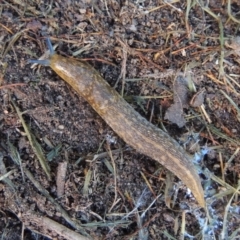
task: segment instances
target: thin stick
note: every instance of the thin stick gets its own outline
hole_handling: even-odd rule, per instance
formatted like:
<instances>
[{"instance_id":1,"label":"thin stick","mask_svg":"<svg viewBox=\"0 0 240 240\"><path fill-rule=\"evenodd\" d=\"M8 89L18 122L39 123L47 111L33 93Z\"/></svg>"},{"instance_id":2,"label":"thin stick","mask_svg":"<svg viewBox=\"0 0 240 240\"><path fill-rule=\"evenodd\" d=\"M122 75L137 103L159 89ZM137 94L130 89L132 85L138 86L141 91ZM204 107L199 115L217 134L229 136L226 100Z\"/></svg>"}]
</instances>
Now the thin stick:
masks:
<instances>
[{"instance_id":1,"label":"thin stick","mask_svg":"<svg viewBox=\"0 0 240 240\"><path fill-rule=\"evenodd\" d=\"M114 188L115 194L114 201L108 212L110 213L113 207L116 205L117 201L117 184L116 171L116 167L113 157L109 144L107 144L107 146L109 154L110 157L112 162L114 173Z\"/></svg>"},{"instance_id":2,"label":"thin stick","mask_svg":"<svg viewBox=\"0 0 240 240\"><path fill-rule=\"evenodd\" d=\"M47 217L43 217L36 214L26 214L26 216L24 215L20 218L23 218L22 220L24 223L24 217L25 219L26 217L26 222L30 222L30 223L42 228L46 230L46 231L53 232L58 234L65 239L70 240L90 240L90 238L85 237L72 230L71 230L63 225L60 224L55 221L54 221Z\"/></svg>"},{"instance_id":3,"label":"thin stick","mask_svg":"<svg viewBox=\"0 0 240 240\"><path fill-rule=\"evenodd\" d=\"M36 180L35 179L31 172L28 169L24 168L24 171L26 175L29 179L34 185L37 189L39 191L53 204L55 205L57 211L59 211L64 219L73 227L79 231L83 234L87 236L89 236L88 235L83 228L80 223L76 220L72 220L70 216L68 214L53 198L46 189L42 187L40 183Z\"/></svg>"},{"instance_id":4,"label":"thin stick","mask_svg":"<svg viewBox=\"0 0 240 240\"><path fill-rule=\"evenodd\" d=\"M14 83L16 84L11 84L0 86L0 89L10 88L14 88L16 86L23 86L27 84L24 83Z\"/></svg>"}]
</instances>

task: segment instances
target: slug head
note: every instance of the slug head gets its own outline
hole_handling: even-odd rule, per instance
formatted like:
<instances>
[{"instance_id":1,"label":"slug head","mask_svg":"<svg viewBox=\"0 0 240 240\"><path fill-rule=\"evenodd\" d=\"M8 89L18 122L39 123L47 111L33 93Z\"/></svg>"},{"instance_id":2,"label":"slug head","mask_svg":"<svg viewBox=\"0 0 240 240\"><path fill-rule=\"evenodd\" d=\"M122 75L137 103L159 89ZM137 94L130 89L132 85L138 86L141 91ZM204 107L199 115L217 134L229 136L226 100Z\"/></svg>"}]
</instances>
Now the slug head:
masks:
<instances>
[{"instance_id":1,"label":"slug head","mask_svg":"<svg viewBox=\"0 0 240 240\"><path fill-rule=\"evenodd\" d=\"M28 60L28 63L37 64L43 65L46 66L50 66L50 59L46 59L42 60ZM55 54L52 44L50 40L50 38L46 38L46 43L50 53L49 55L50 57Z\"/></svg>"}]
</instances>

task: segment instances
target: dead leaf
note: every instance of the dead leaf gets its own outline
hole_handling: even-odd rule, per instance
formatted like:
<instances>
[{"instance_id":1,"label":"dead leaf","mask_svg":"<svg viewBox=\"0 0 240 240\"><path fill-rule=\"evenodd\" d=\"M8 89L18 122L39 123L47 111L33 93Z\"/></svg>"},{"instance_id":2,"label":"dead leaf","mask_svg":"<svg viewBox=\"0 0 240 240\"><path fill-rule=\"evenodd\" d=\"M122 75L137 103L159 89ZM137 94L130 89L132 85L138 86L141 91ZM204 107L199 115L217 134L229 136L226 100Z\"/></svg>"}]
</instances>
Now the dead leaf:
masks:
<instances>
[{"instance_id":1,"label":"dead leaf","mask_svg":"<svg viewBox=\"0 0 240 240\"><path fill-rule=\"evenodd\" d=\"M184 126L186 124L186 120L184 119L183 110L180 104L179 103L175 103L170 107L169 107L165 115L165 118L163 119L166 119L173 123L177 124L180 128Z\"/></svg>"},{"instance_id":2,"label":"dead leaf","mask_svg":"<svg viewBox=\"0 0 240 240\"><path fill-rule=\"evenodd\" d=\"M191 106L194 107L199 107L203 104L205 95L204 92L205 94L205 89L203 89L199 91L195 94L194 95L191 100L190 103Z\"/></svg>"},{"instance_id":3,"label":"dead leaf","mask_svg":"<svg viewBox=\"0 0 240 240\"><path fill-rule=\"evenodd\" d=\"M32 30L36 32L38 30L42 28L42 25L40 21L34 20L30 22L29 22L26 27L28 27L26 28Z\"/></svg>"},{"instance_id":4,"label":"dead leaf","mask_svg":"<svg viewBox=\"0 0 240 240\"><path fill-rule=\"evenodd\" d=\"M188 100L188 93L187 80L182 76L178 76L174 82L173 87L173 91L174 97L173 95L174 103L168 109L165 115L165 118L163 119L166 119L176 124L180 127L183 127L186 123L185 118L184 120L183 108L188 108L189 105Z\"/></svg>"},{"instance_id":5,"label":"dead leaf","mask_svg":"<svg viewBox=\"0 0 240 240\"><path fill-rule=\"evenodd\" d=\"M188 88L187 79L182 76L178 76L174 82L173 85L174 103L179 103L182 107L183 108L188 108L189 104L188 92Z\"/></svg>"}]
</instances>

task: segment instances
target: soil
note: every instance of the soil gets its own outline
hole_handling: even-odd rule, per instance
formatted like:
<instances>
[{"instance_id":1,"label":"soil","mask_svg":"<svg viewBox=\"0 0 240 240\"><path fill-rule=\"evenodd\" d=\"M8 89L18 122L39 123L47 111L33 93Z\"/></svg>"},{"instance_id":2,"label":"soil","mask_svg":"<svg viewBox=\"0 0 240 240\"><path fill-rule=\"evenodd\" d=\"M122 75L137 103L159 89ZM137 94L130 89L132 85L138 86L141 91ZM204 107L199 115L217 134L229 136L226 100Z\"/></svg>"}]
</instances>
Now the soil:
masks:
<instances>
[{"instance_id":1,"label":"soil","mask_svg":"<svg viewBox=\"0 0 240 240\"><path fill-rule=\"evenodd\" d=\"M91 1L55 1L39 0L29 1L3 0L0 4L0 101L1 105L0 118L0 233L2 239L178 239L240 239L239 218L240 135L240 4L239 0L225 1L176 1L141 0L117 1L113 0ZM188 188L176 177L155 161L139 153L124 143L82 97L77 95L50 67L29 64L28 59L47 58L46 36L55 45L57 53L69 58L81 59L92 65L111 86L115 88L140 114L179 142L193 158L198 152L201 160L195 160L205 192L207 210L201 209ZM40 153L50 167L48 177L39 160Z\"/></svg>"}]
</instances>

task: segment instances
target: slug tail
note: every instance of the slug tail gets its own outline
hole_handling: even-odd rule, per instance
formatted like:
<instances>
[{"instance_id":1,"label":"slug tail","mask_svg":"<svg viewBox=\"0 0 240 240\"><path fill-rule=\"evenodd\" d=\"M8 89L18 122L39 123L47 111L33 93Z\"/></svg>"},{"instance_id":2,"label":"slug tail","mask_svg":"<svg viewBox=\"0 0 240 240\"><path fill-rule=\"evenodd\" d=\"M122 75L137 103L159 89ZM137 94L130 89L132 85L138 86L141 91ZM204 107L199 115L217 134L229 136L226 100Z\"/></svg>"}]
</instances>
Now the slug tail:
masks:
<instances>
[{"instance_id":1,"label":"slug tail","mask_svg":"<svg viewBox=\"0 0 240 240\"><path fill-rule=\"evenodd\" d=\"M46 59L47 60L28 60L28 63L34 64L38 64L46 66L50 66L50 60Z\"/></svg>"}]
</instances>

